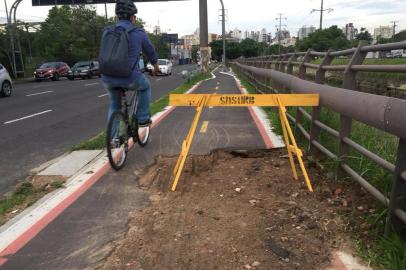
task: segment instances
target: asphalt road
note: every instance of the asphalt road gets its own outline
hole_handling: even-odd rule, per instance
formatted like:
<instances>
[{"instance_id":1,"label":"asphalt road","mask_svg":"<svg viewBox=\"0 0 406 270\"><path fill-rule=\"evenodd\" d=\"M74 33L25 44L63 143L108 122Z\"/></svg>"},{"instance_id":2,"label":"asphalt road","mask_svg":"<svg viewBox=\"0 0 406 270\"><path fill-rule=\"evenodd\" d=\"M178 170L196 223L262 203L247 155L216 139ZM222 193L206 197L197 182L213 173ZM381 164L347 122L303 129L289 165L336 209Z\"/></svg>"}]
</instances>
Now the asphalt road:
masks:
<instances>
[{"instance_id":1,"label":"asphalt road","mask_svg":"<svg viewBox=\"0 0 406 270\"><path fill-rule=\"evenodd\" d=\"M13 95L9 98L0 98L0 196L11 190L17 182L25 179L31 170L43 163L53 159L68 151L71 146L96 135L105 128L108 104L108 97L101 84L99 79L69 81L63 77L60 81L32 82L15 85ZM175 66L172 76L149 77L152 85L152 99L156 100L166 93L184 83L184 79L181 76L181 71L195 69L195 64L185 66Z\"/></svg>"},{"instance_id":2,"label":"asphalt road","mask_svg":"<svg viewBox=\"0 0 406 270\"><path fill-rule=\"evenodd\" d=\"M10 254L5 257L8 261L0 269L17 270L28 269L32 270L75 269L98 269L115 247L116 241L120 239L126 231L129 213L141 209L149 204L149 193L137 187L137 173L154 163L155 157L160 156L171 156L179 154L182 142L190 128L195 112L195 108L189 107L178 107L151 131L151 140L145 148L135 147L129 152L127 164L120 172L110 171L104 176L21 249L14 254ZM214 149L222 148L227 149L233 148L242 149L262 149L266 147L260 134L247 108L227 108L216 107L204 109L197 129L190 154L207 154ZM215 72L217 78L203 82L194 93L240 94L233 77ZM182 188L186 185L190 184L187 179L181 177L177 192L181 193ZM205 122L206 128L201 128Z\"/></svg>"}]
</instances>

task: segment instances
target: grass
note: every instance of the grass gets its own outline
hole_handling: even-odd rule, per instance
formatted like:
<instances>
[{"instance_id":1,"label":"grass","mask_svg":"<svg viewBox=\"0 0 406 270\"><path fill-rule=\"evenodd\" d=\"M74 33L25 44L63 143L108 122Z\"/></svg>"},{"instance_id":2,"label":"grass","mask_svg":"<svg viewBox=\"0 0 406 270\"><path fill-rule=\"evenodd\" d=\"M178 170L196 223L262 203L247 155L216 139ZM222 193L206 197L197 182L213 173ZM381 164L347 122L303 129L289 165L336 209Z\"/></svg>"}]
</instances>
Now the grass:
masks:
<instances>
[{"instance_id":1,"label":"grass","mask_svg":"<svg viewBox=\"0 0 406 270\"><path fill-rule=\"evenodd\" d=\"M179 94L184 93L189 90L192 86L201 81L206 79L211 78L211 74L198 73L190 78L187 82L173 90L169 93L151 104L151 116L163 110L167 106L169 105L169 94ZM104 131L94 137L71 147L71 151L84 150L91 150L104 149L105 145L106 137L106 132Z\"/></svg>"},{"instance_id":2,"label":"grass","mask_svg":"<svg viewBox=\"0 0 406 270\"><path fill-rule=\"evenodd\" d=\"M358 255L382 269L405 269L401 267L406 265L406 245L397 236L393 235L388 238L382 237L384 229L387 208L379 204L376 212L362 215L355 211L345 215L342 213L349 222L355 245L356 244ZM395 162L398 139L394 136L361 123L354 121L352 128L352 139L366 148L392 163ZM346 163L352 168L360 174L384 194L388 195L391 187L391 183L393 179L393 175L360 154L353 149L346 159ZM321 122L337 130L339 127L339 114L324 108L321 110ZM325 132L321 132L319 142L332 152L337 154L337 145L336 138ZM267 113L276 133L281 134L282 130L277 110L273 108L264 108ZM336 160L325 159L320 161L326 172L335 173L339 162ZM255 85L251 83L242 73L235 69L237 75L243 84L250 93L256 93ZM296 132L296 137L300 146L305 149L308 149L308 141L302 136L300 132ZM310 129L310 122L303 117L302 124L308 132ZM368 229L365 236L365 230L360 229L360 224L368 224ZM297 111L293 108L288 108L288 112L294 116ZM350 179L344 179L345 182ZM310 112L309 108L305 109Z\"/></svg>"},{"instance_id":3,"label":"grass","mask_svg":"<svg viewBox=\"0 0 406 270\"><path fill-rule=\"evenodd\" d=\"M27 181L22 183L18 185L14 191L9 195L5 196L0 199L0 225L4 224L8 220L10 213L16 210L22 210L29 206L33 204L44 195L56 189L63 187L65 181L61 180L56 180L47 185L40 187L35 187L31 182Z\"/></svg>"}]
</instances>

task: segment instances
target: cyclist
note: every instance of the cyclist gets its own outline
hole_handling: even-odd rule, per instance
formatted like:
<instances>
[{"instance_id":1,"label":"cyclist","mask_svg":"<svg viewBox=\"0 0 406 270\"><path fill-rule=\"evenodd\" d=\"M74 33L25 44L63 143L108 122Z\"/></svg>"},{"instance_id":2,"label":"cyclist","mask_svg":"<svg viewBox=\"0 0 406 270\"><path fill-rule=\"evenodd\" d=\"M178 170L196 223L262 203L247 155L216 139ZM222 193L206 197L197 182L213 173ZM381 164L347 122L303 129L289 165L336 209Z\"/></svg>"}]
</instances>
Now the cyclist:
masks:
<instances>
[{"instance_id":1,"label":"cyclist","mask_svg":"<svg viewBox=\"0 0 406 270\"><path fill-rule=\"evenodd\" d=\"M157 64L158 56L146 33L143 28L136 28L129 32L129 57L133 67L132 74L128 77L115 77L106 75L102 75L102 81L110 97L108 115L109 120L113 112L121 109L121 99L120 92L115 89L118 88L126 88L129 90L134 91L138 90L139 101L138 108L136 113L138 122L140 127L148 126L152 123L150 117L151 86L149 81L139 69L138 64L142 50L146 54L149 60L154 67L153 75L156 75L159 71L159 67ZM117 0L115 10L115 12L119 20L116 24L116 27L121 27L127 30L133 29L136 21L137 8L131 0Z\"/></svg>"}]
</instances>

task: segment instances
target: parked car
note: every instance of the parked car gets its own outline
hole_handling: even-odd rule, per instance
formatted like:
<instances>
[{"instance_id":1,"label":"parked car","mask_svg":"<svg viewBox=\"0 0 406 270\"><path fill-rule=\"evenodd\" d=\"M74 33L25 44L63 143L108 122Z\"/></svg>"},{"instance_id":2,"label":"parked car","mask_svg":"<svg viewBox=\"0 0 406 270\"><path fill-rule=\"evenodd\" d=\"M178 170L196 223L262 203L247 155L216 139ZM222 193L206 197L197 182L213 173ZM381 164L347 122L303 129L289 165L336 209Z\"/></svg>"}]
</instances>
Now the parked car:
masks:
<instances>
[{"instance_id":1,"label":"parked car","mask_svg":"<svg viewBox=\"0 0 406 270\"><path fill-rule=\"evenodd\" d=\"M51 80L56 81L61 77L67 77L68 73L70 70L69 66L66 63L62 62L49 62L42 64L39 68L34 71L34 78L37 82L38 81L49 79L53 79Z\"/></svg>"},{"instance_id":2,"label":"parked car","mask_svg":"<svg viewBox=\"0 0 406 270\"><path fill-rule=\"evenodd\" d=\"M160 73L167 76L172 74L172 68L173 66L171 61L167 59L158 59L158 64L160 71Z\"/></svg>"},{"instance_id":3,"label":"parked car","mask_svg":"<svg viewBox=\"0 0 406 270\"><path fill-rule=\"evenodd\" d=\"M12 81L8 72L4 66L0 64L0 96L7 97L9 97L12 93Z\"/></svg>"},{"instance_id":4,"label":"parked car","mask_svg":"<svg viewBox=\"0 0 406 270\"><path fill-rule=\"evenodd\" d=\"M172 71L173 65L171 61L167 59L158 59L158 63L159 69L161 74L166 75L171 75L172 73ZM151 74L154 69L153 65L150 63L148 63L146 69L150 74Z\"/></svg>"},{"instance_id":5,"label":"parked car","mask_svg":"<svg viewBox=\"0 0 406 270\"><path fill-rule=\"evenodd\" d=\"M89 79L93 77L93 76L97 76L99 77L101 76L99 68L99 63L96 61L80 61L75 64L71 69L68 74L68 79L73 80L78 77L84 79L88 78Z\"/></svg>"},{"instance_id":6,"label":"parked car","mask_svg":"<svg viewBox=\"0 0 406 270\"><path fill-rule=\"evenodd\" d=\"M154 69L153 65L150 63L148 63L146 67L146 71L150 74L152 74L152 73Z\"/></svg>"}]
</instances>

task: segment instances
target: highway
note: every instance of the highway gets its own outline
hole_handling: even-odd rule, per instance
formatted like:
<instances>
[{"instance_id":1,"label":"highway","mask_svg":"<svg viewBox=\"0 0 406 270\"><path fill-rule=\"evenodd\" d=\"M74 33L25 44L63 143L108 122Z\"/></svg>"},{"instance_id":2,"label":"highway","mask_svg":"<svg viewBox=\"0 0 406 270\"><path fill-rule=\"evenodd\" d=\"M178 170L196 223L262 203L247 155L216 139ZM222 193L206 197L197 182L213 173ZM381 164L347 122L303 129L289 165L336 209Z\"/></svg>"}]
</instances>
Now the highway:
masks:
<instances>
[{"instance_id":1,"label":"highway","mask_svg":"<svg viewBox=\"0 0 406 270\"><path fill-rule=\"evenodd\" d=\"M98 134L105 128L108 103L108 96L98 78L87 80L80 80L70 81L63 78L59 81L31 82L14 85L14 91L12 96L8 98L0 98L0 196L11 190L17 182L25 179L29 174L30 170L69 151L71 146ZM182 70L195 70L195 64L185 66L174 66L173 76L149 77L152 85L152 100L156 100L173 89L184 83L181 73Z\"/></svg>"}]
</instances>

